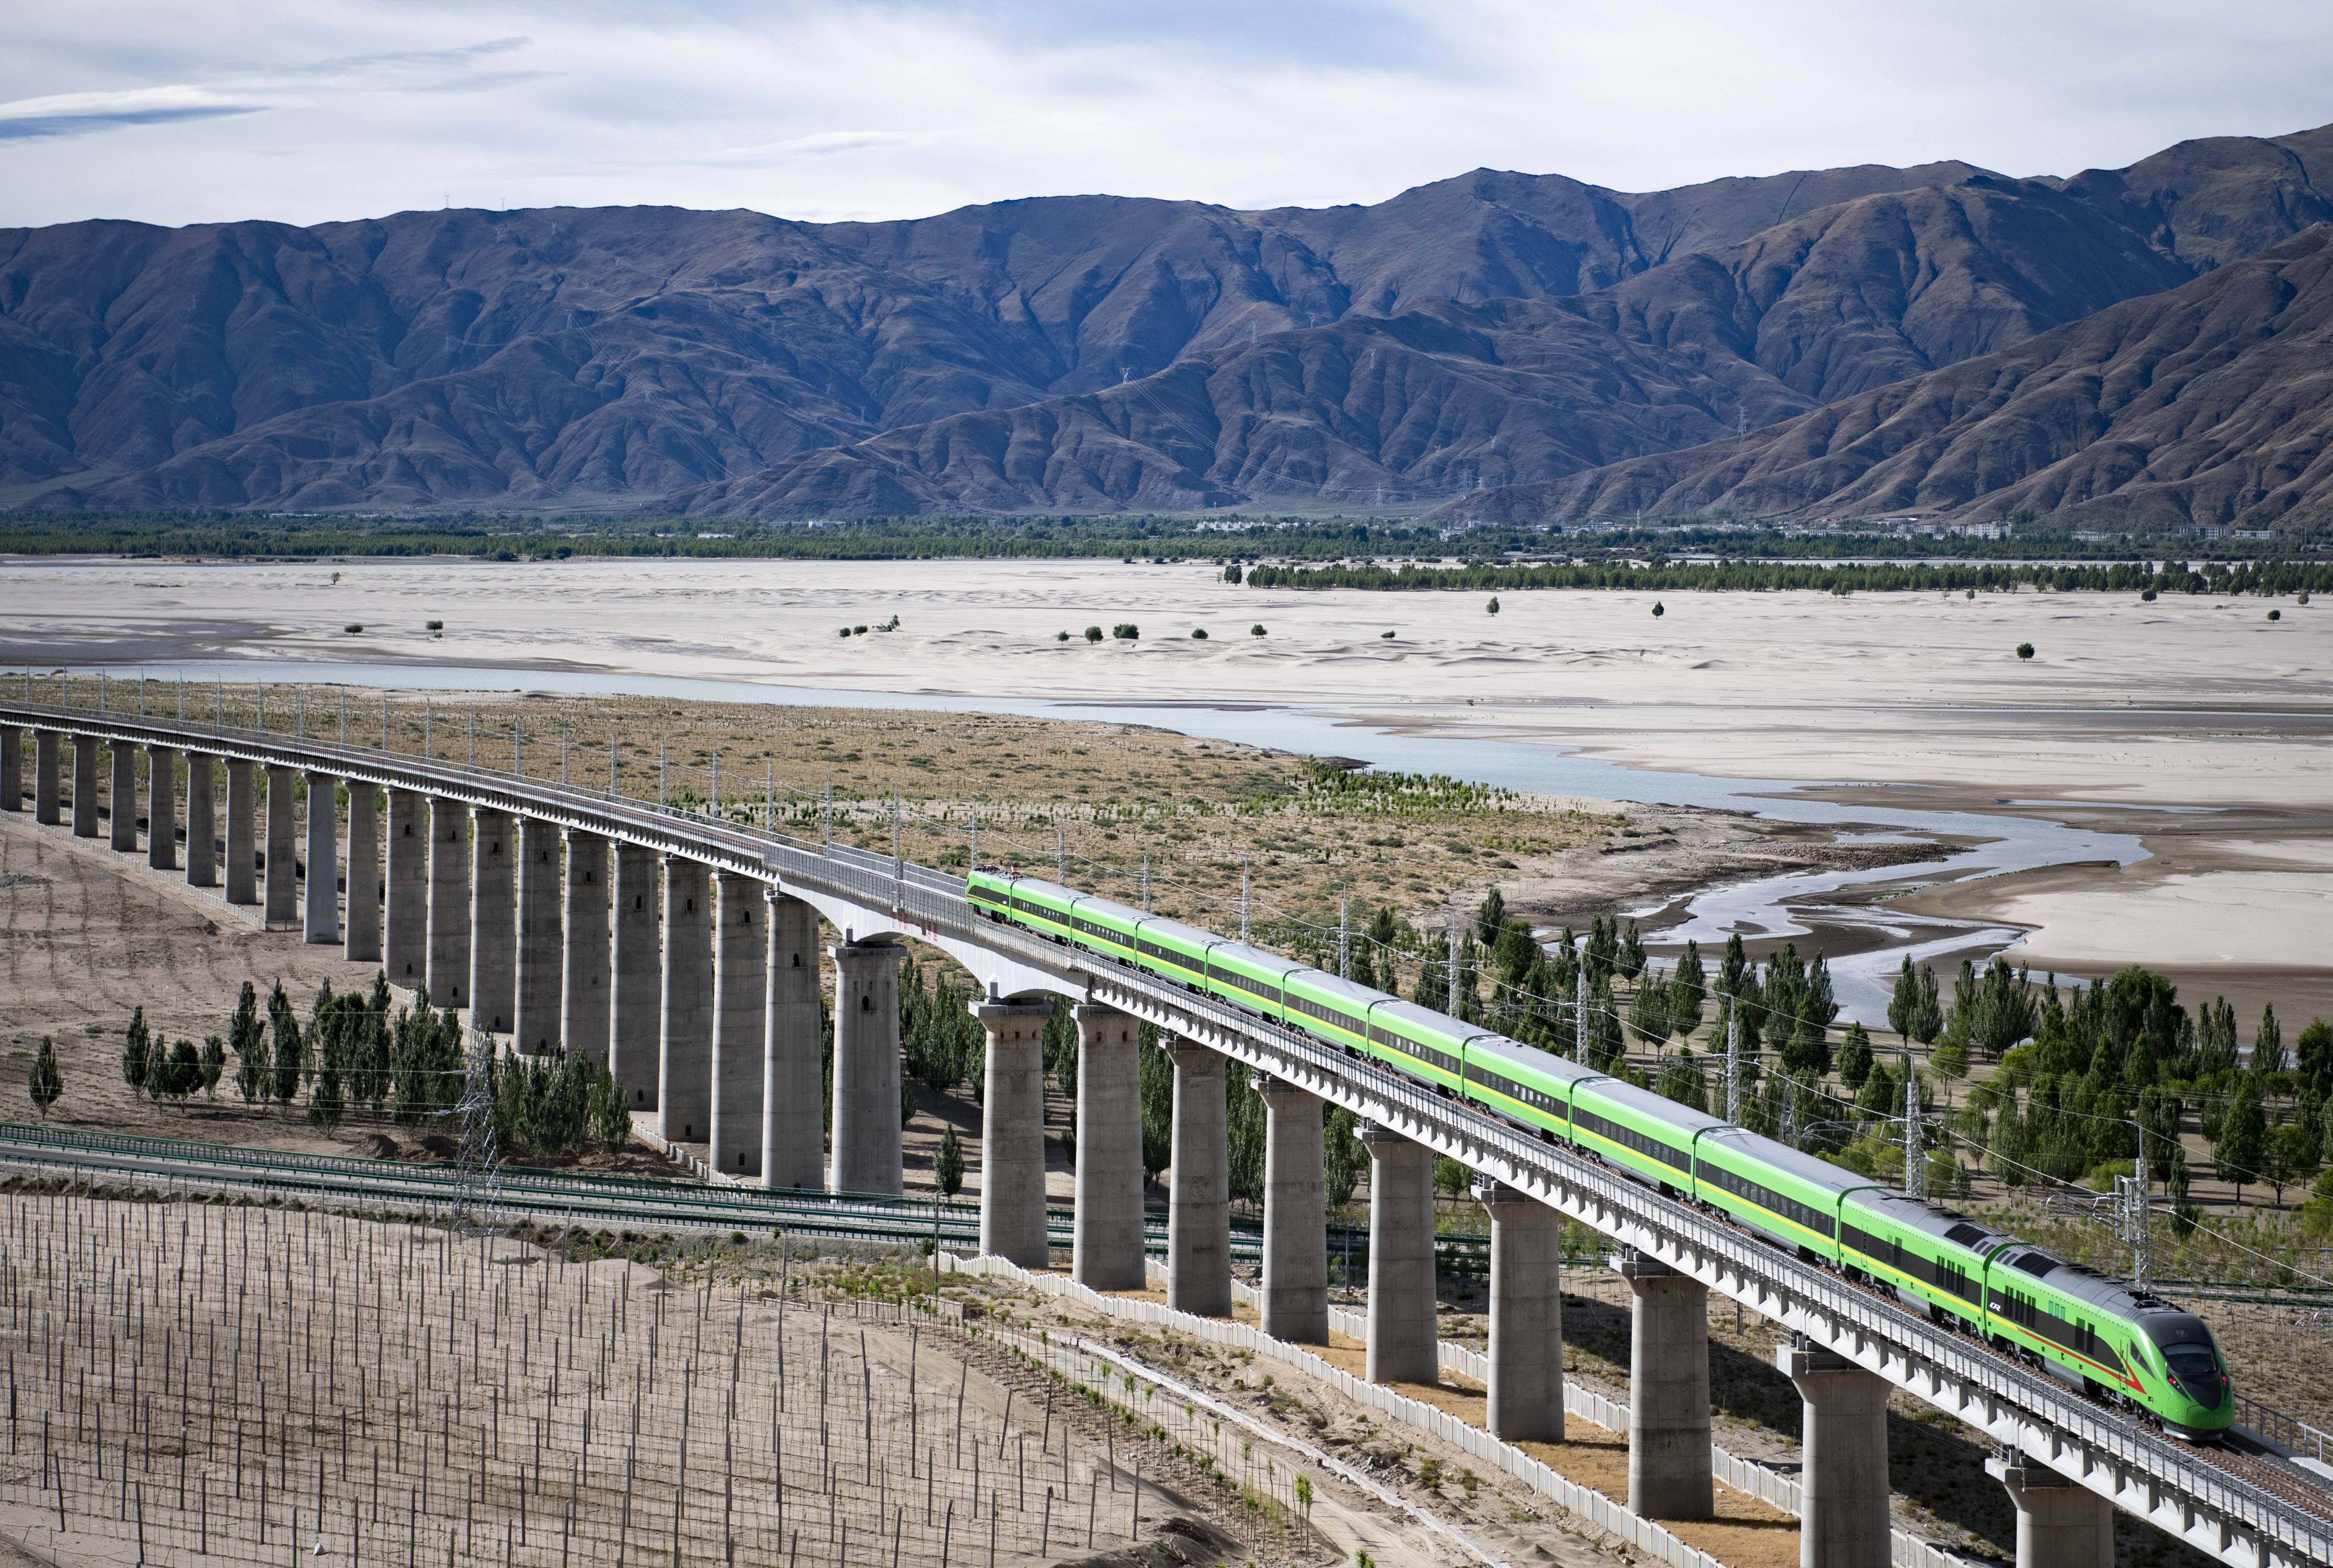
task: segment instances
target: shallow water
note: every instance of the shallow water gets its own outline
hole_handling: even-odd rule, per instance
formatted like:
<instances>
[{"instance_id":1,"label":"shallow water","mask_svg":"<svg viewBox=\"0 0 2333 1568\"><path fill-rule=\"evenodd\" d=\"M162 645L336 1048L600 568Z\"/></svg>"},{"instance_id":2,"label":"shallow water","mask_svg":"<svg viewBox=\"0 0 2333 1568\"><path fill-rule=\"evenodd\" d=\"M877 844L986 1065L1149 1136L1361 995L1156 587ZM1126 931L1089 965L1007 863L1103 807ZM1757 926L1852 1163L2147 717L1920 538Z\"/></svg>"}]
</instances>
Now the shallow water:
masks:
<instances>
[{"instance_id":1,"label":"shallow water","mask_svg":"<svg viewBox=\"0 0 2333 1568\"><path fill-rule=\"evenodd\" d=\"M581 670L532 670L361 662L211 661L167 665L103 667L106 676L187 681L190 689L216 682L344 684L414 690L502 691L648 696L786 705L993 712L1152 725L1197 736L1323 756L1364 756L1374 767L1450 776L1518 790L1642 803L1743 810L1779 820L1834 827L1866 827L1866 842L1930 837L1975 841L1951 859L1922 865L1798 873L1714 887L1691 899L1681 923L1664 931L1656 952L1695 939L1710 948L1737 931L1746 939L1805 935L1810 913L1829 927L1852 927L1881 940L1877 949L1842 959L1832 966L1843 1016L1883 1022L1890 980L1906 951L1916 960L2013 946L2022 936L2015 928L1944 921L1890 911L1887 905L1843 907L1821 904L1822 896L1871 883L1963 879L2072 862L2132 862L2148 857L2137 837L2019 817L1848 804L1810 797L1806 790L1853 783L1732 778L1634 768L1544 743L1399 733L1341 707L1208 703L1113 703L813 688Z\"/></svg>"}]
</instances>

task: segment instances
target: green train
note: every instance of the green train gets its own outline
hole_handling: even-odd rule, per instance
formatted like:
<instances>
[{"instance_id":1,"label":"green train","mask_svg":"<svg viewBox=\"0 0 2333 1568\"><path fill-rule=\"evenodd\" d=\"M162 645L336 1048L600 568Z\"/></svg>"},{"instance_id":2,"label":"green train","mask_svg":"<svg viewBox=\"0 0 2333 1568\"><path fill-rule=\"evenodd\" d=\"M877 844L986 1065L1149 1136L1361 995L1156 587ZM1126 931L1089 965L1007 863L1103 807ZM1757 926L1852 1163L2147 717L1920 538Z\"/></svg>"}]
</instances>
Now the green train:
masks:
<instances>
[{"instance_id":1,"label":"green train","mask_svg":"<svg viewBox=\"0 0 2333 1568\"><path fill-rule=\"evenodd\" d=\"M981 866L968 877L967 898L985 916L1180 984L1387 1067L1587 1154L1677 1198L1727 1216L1765 1240L1833 1268L2046 1371L2079 1391L2157 1420L2168 1431L2191 1439L2213 1438L2233 1422L2233 1392L2224 1360L2207 1326L2192 1314L1962 1216L1930 1207L1832 1164L1564 1058L1261 949L1036 877Z\"/></svg>"}]
</instances>

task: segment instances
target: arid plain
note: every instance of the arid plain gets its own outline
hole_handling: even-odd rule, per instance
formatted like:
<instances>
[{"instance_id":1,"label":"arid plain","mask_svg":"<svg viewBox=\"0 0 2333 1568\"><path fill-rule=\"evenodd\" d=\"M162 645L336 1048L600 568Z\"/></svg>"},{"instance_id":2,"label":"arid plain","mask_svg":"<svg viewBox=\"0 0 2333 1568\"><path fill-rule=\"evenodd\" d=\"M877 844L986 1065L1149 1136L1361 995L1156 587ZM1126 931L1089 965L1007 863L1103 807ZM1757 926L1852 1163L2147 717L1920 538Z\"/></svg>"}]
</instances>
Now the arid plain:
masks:
<instances>
[{"instance_id":1,"label":"arid plain","mask_svg":"<svg viewBox=\"0 0 2333 1568\"><path fill-rule=\"evenodd\" d=\"M1904 909L2022 925L2032 967L2089 974L2133 961L2169 968L2192 986L2327 1011L2329 970L2318 938L2333 909L2333 607L2248 599L2025 592L1940 595L1511 593L1489 614L1484 593L1265 590L1227 583L1213 565L1061 561L227 562L13 560L0 565L0 664L168 665L228 659L562 670L1015 702L1157 705L1164 726L1177 704L1301 705L1349 716L1355 756L1379 730L1570 747L1634 768L1803 782L1839 800L2041 817L2140 837L2151 857L1924 887ZM1141 637L1088 643L1084 628L1128 622Z\"/></svg>"}]
</instances>

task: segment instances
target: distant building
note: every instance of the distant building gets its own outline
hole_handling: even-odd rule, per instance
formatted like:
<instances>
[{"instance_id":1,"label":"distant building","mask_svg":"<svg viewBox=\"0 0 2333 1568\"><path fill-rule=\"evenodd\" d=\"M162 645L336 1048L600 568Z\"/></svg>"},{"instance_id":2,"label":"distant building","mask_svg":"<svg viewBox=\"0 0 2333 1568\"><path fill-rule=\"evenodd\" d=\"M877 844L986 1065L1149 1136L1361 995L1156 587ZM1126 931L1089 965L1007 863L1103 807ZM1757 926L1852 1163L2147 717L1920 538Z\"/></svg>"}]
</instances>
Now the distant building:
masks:
<instances>
[{"instance_id":1,"label":"distant building","mask_svg":"<svg viewBox=\"0 0 2333 1568\"><path fill-rule=\"evenodd\" d=\"M1950 531L1955 536L1973 539L1992 540L2004 540L2011 537L2012 526L2008 521L1952 525Z\"/></svg>"}]
</instances>

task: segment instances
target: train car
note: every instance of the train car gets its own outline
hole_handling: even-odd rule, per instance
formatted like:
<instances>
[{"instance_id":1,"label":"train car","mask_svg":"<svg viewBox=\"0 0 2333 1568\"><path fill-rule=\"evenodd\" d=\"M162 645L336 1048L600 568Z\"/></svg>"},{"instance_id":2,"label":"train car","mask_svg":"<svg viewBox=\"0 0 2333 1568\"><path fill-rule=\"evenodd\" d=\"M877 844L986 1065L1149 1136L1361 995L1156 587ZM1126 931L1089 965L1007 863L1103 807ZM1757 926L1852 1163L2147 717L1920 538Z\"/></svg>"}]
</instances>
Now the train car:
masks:
<instances>
[{"instance_id":1,"label":"train car","mask_svg":"<svg viewBox=\"0 0 2333 1568\"><path fill-rule=\"evenodd\" d=\"M967 896L974 905L994 915L1060 941L1070 941L1074 934L1071 920L1073 907L1083 895L1070 888L1031 876L976 870L967 880Z\"/></svg>"},{"instance_id":2,"label":"train car","mask_svg":"<svg viewBox=\"0 0 2333 1568\"><path fill-rule=\"evenodd\" d=\"M1291 977L1305 972L1303 965L1252 945L1232 941L1217 941L1206 954L1206 988L1216 996L1275 1022L1285 1022L1285 990Z\"/></svg>"},{"instance_id":3,"label":"train car","mask_svg":"<svg viewBox=\"0 0 2333 1568\"><path fill-rule=\"evenodd\" d=\"M1498 1114L1536 1128L1545 1135L1570 1142L1571 1103L1578 1085L1604 1077L1569 1059L1531 1047L1505 1037L1490 1035L1468 1041L1464 1054L1466 1096Z\"/></svg>"},{"instance_id":4,"label":"train car","mask_svg":"<svg viewBox=\"0 0 2333 1568\"><path fill-rule=\"evenodd\" d=\"M1490 1033L1418 1005L1389 999L1369 1009L1366 1048L1369 1053L1423 1081L1455 1093L1464 1092L1464 1051L1468 1041Z\"/></svg>"},{"instance_id":5,"label":"train car","mask_svg":"<svg viewBox=\"0 0 2333 1568\"><path fill-rule=\"evenodd\" d=\"M1840 1208L1838 1263L1853 1276L1863 1276L1894 1290L1899 1300L1941 1322L1954 1319L1983 1328L1984 1270L1991 1254L2014 1243L2013 1239L1884 1188L1866 1185L1848 1195Z\"/></svg>"},{"instance_id":6,"label":"train car","mask_svg":"<svg viewBox=\"0 0 2333 1568\"><path fill-rule=\"evenodd\" d=\"M1224 941L1203 929L1162 916L1142 915L1137 932L1135 961L1144 969L1204 991L1206 988L1208 950Z\"/></svg>"},{"instance_id":7,"label":"train car","mask_svg":"<svg viewBox=\"0 0 2333 1568\"><path fill-rule=\"evenodd\" d=\"M1288 1022L1327 1042L1349 1050L1369 1051L1369 1022L1378 1009L1396 1004L1397 999L1380 990L1315 968L1291 972L1285 983L1285 1002Z\"/></svg>"},{"instance_id":8,"label":"train car","mask_svg":"<svg viewBox=\"0 0 2333 1568\"><path fill-rule=\"evenodd\" d=\"M2000 1248L1988 1262L1984 1286L1988 1333L1996 1344L2035 1361L2068 1385L2151 1410L2182 1437L2213 1437L2233 1423L2232 1389L2223 1360L2207 1325L2189 1313L2030 1245L2018 1243Z\"/></svg>"},{"instance_id":9,"label":"train car","mask_svg":"<svg viewBox=\"0 0 2333 1568\"><path fill-rule=\"evenodd\" d=\"M1837 1262L1839 1216L1843 1199L1871 1183L1849 1171L1723 1122L1702 1132L1695 1142L1695 1196L1809 1259Z\"/></svg>"},{"instance_id":10,"label":"train car","mask_svg":"<svg viewBox=\"0 0 2333 1568\"><path fill-rule=\"evenodd\" d=\"M1603 1077L1578 1082L1572 1095L1570 1126L1575 1144L1672 1192L1691 1192L1694 1183L1694 1144L1699 1135L1729 1125L1716 1118L1616 1078Z\"/></svg>"}]
</instances>

